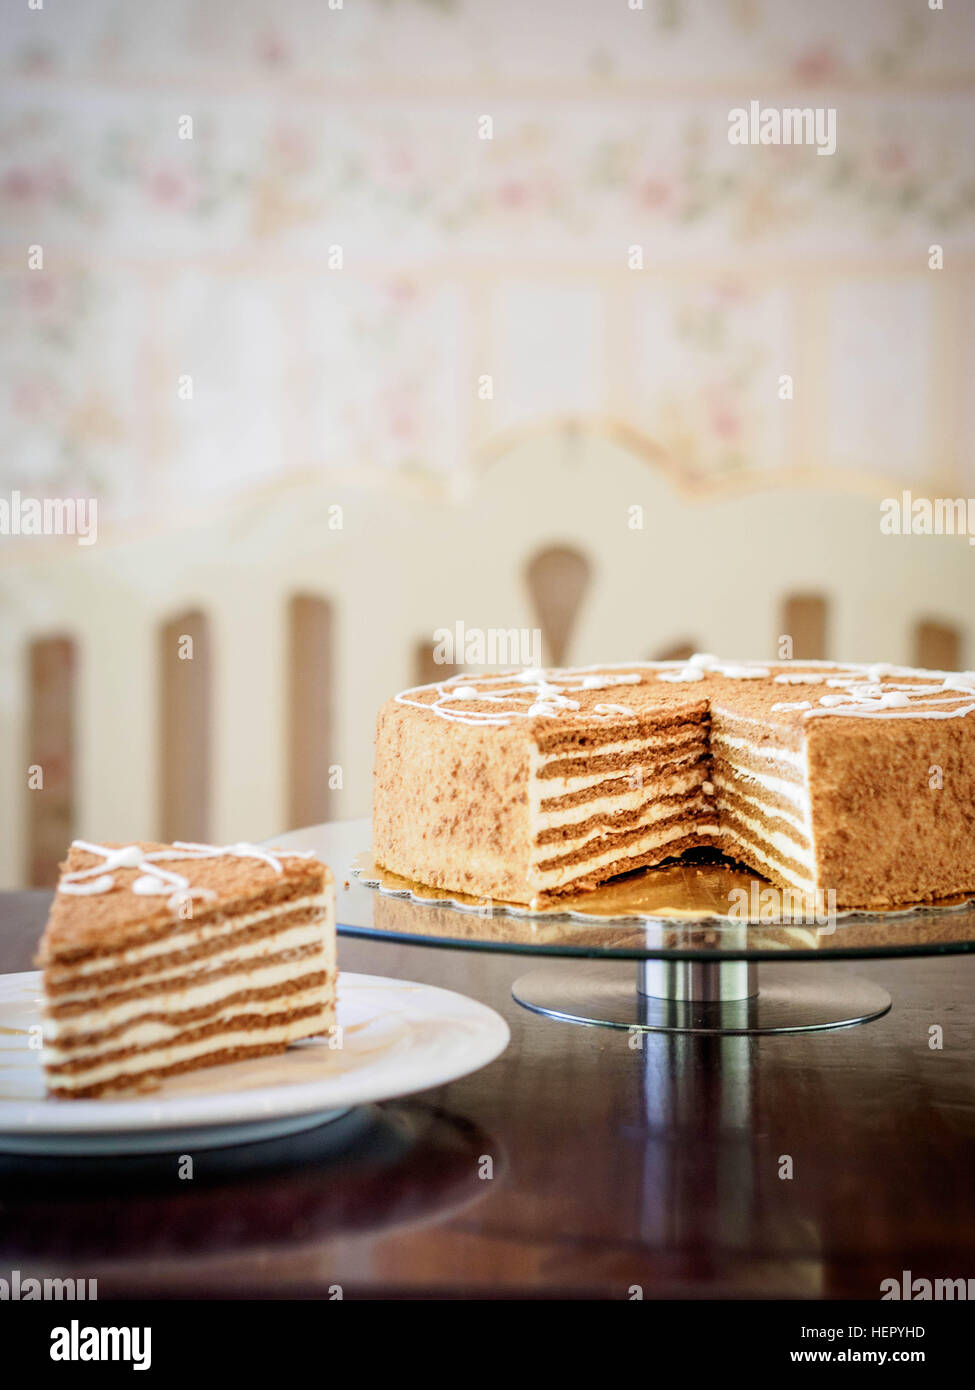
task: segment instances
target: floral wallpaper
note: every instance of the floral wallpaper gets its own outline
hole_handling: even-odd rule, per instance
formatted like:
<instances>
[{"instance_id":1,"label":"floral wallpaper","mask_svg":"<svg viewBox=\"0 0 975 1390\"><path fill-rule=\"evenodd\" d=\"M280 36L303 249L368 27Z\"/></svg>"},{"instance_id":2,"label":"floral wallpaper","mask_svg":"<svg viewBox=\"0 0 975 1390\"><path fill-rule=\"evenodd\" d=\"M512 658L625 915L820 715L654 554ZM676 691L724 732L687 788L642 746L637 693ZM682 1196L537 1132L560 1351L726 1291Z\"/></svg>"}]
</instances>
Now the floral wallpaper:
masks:
<instances>
[{"instance_id":1,"label":"floral wallpaper","mask_svg":"<svg viewBox=\"0 0 975 1390\"><path fill-rule=\"evenodd\" d=\"M0 460L4 488L99 495L104 519L153 516L313 470L356 470L366 482L421 474L445 481L476 466L479 451L503 432L571 414L613 419L661 447L692 486L715 486L787 473L973 484L973 415L965 399L975 329L975 26L960 4L933 11L920 0L830 0L813 5L764 0L284 0L46 1L0 0ZM732 146L728 110L750 102L837 108L837 153L823 159L806 146ZM43 247L44 270L28 269L28 247ZM929 269L930 244L944 247L944 269ZM782 375L793 378L794 397L781 399Z\"/></svg>"}]
</instances>

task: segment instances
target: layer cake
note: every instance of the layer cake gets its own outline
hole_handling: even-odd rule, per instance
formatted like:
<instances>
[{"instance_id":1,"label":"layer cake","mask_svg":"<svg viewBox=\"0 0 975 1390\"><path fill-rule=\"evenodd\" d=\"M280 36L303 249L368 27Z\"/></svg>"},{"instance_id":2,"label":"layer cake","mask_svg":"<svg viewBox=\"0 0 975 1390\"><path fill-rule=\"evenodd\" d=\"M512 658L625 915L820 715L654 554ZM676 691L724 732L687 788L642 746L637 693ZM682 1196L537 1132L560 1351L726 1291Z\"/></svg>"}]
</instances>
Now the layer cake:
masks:
<instances>
[{"instance_id":1,"label":"layer cake","mask_svg":"<svg viewBox=\"0 0 975 1390\"><path fill-rule=\"evenodd\" d=\"M292 1041L329 1032L335 1021L336 968L334 890L330 869L313 857L243 844L223 848L194 844L95 845L77 839L70 848L39 949L44 991L43 1062L49 1094L67 1098L92 1097L120 1091L153 1089L161 1079L187 1070L283 1051Z\"/></svg>"},{"instance_id":2,"label":"layer cake","mask_svg":"<svg viewBox=\"0 0 975 1390\"><path fill-rule=\"evenodd\" d=\"M834 892L836 907L875 909L975 892L975 674L816 662L727 662L702 653L687 661L461 676L404 692L383 706L378 719L374 792L373 857L392 872L432 886L517 903L545 902L702 847L713 848L802 896Z\"/></svg>"}]
</instances>

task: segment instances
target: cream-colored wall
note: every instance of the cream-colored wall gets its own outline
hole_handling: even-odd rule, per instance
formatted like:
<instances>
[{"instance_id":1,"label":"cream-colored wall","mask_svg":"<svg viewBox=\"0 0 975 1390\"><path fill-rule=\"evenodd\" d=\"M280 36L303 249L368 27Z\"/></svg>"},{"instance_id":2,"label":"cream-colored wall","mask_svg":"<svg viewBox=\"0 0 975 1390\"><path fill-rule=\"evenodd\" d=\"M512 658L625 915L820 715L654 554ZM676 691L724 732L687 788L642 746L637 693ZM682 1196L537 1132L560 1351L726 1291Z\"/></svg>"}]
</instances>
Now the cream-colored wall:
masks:
<instances>
[{"instance_id":1,"label":"cream-colored wall","mask_svg":"<svg viewBox=\"0 0 975 1390\"><path fill-rule=\"evenodd\" d=\"M707 480L811 470L975 490L975 417L965 387L975 374L975 204L971 131L975 125L975 26L963 2L932 11L923 0L530 0L354 0L335 10L322 0L169 0L154 5L88 0L42 7L5 0L0 61L0 480L4 488L99 496L104 518L164 524L201 506L316 469L348 468L387 484L403 472L462 477L480 446L557 412L605 413L653 436L687 475ZM835 107L837 149L729 145L728 111L753 99L770 106ZM44 247L44 272L27 271L27 246ZM779 375L794 377L795 401L778 400ZM944 269L928 269L931 244L944 247ZM495 379L492 400L477 396L483 374ZM642 247L643 269L629 269L630 247ZM176 390L182 376L193 377L192 401ZM492 139L479 139L480 117L492 118ZM180 118L193 119L192 139L180 139Z\"/></svg>"}]
</instances>

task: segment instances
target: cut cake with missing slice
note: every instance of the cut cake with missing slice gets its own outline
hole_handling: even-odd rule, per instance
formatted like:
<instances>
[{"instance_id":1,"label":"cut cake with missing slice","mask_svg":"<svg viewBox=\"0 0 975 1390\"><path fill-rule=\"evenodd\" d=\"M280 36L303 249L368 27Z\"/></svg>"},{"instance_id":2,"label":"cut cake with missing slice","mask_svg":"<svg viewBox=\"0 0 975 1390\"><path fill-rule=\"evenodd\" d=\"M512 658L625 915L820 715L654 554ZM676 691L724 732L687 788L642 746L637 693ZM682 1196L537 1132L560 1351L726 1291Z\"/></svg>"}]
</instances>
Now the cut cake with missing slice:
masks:
<instances>
[{"instance_id":1,"label":"cut cake with missing slice","mask_svg":"<svg viewBox=\"0 0 975 1390\"><path fill-rule=\"evenodd\" d=\"M334 887L330 869L313 857L241 843L224 848L194 844L95 845L75 840L64 865L37 958L43 972L43 1063L48 1094L65 1098L88 1098L126 1091L155 1089L163 1078L197 1068L280 1052L297 1040L326 1033L335 1025L336 969Z\"/></svg>"},{"instance_id":2,"label":"cut cake with missing slice","mask_svg":"<svg viewBox=\"0 0 975 1390\"><path fill-rule=\"evenodd\" d=\"M882 909L975 894L975 673L813 661L741 662L698 653L689 660L458 676L400 693L380 711L376 747L372 854L379 865L419 884L516 903L543 904L699 848L717 850L804 899L833 894L838 908Z\"/></svg>"}]
</instances>

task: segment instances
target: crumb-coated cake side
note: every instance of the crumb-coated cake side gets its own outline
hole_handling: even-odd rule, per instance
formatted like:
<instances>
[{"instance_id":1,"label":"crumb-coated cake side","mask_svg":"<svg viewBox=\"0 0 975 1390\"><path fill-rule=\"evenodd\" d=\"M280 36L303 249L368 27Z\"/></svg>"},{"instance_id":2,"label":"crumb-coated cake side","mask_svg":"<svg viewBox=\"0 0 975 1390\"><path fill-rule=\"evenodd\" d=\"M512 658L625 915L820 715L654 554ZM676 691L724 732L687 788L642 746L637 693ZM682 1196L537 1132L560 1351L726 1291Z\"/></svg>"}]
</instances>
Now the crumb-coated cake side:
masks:
<instances>
[{"instance_id":1,"label":"crumb-coated cake side","mask_svg":"<svg viewBox=\"0 0 975 1390\"><path fill-rule=\"evenodd\" d=\"M98 845L78 840L70 847L38 953L44 996L42 1057L49 1094L64 1098L89 1098L122 1091L153 1089L165 1077L195 1068L283 1051L292 1041L326 1032L334 1025L336 982L334 888L330 869L314 857L241 843L223 848L197 844Z\"/></svg>"},{"instance_id":2,"label":"crumb-coated cake side","mask_svg":"<svg viewBox=\"0 0 975 1390\"><path fill-rule=\"evenodd\" d=\"M811 719L807 750L813 834L821 883L835 890L839 905L877 907L934 900L975 891L975 720L968 717L925 720Z\"/></svg>"},{"instance_id":3,"label":"crumb-coated cake side","mask_svg":"<svg viewBox=\"0 0 975 1390\"><path fill-rule=\"evenodd\" d=\"M544 902L705 845L716 848L782 886L807 894L833 890L840 907L882 907L975 892L975 674L816 662L729 662L700 654L687 661L461 676L401 693L381 710L377 732L373 852L375 860L399 875L440 888L515 902Z\"/></svg>"},{"instance_id":4,"label":"crumb-coated cake side","mask_svg":"<svg viewBox=\"0 0 975 1390\"><path fill-rule=\"evenodd\" d=\"M391 701L380 712L376 755L373 833L376 858L392 870L437 887L519 900L527 890L531 839L528 796L530 741L520 725L497 729L415 718L408 708Z\"/></svg>"}]
</instances>

